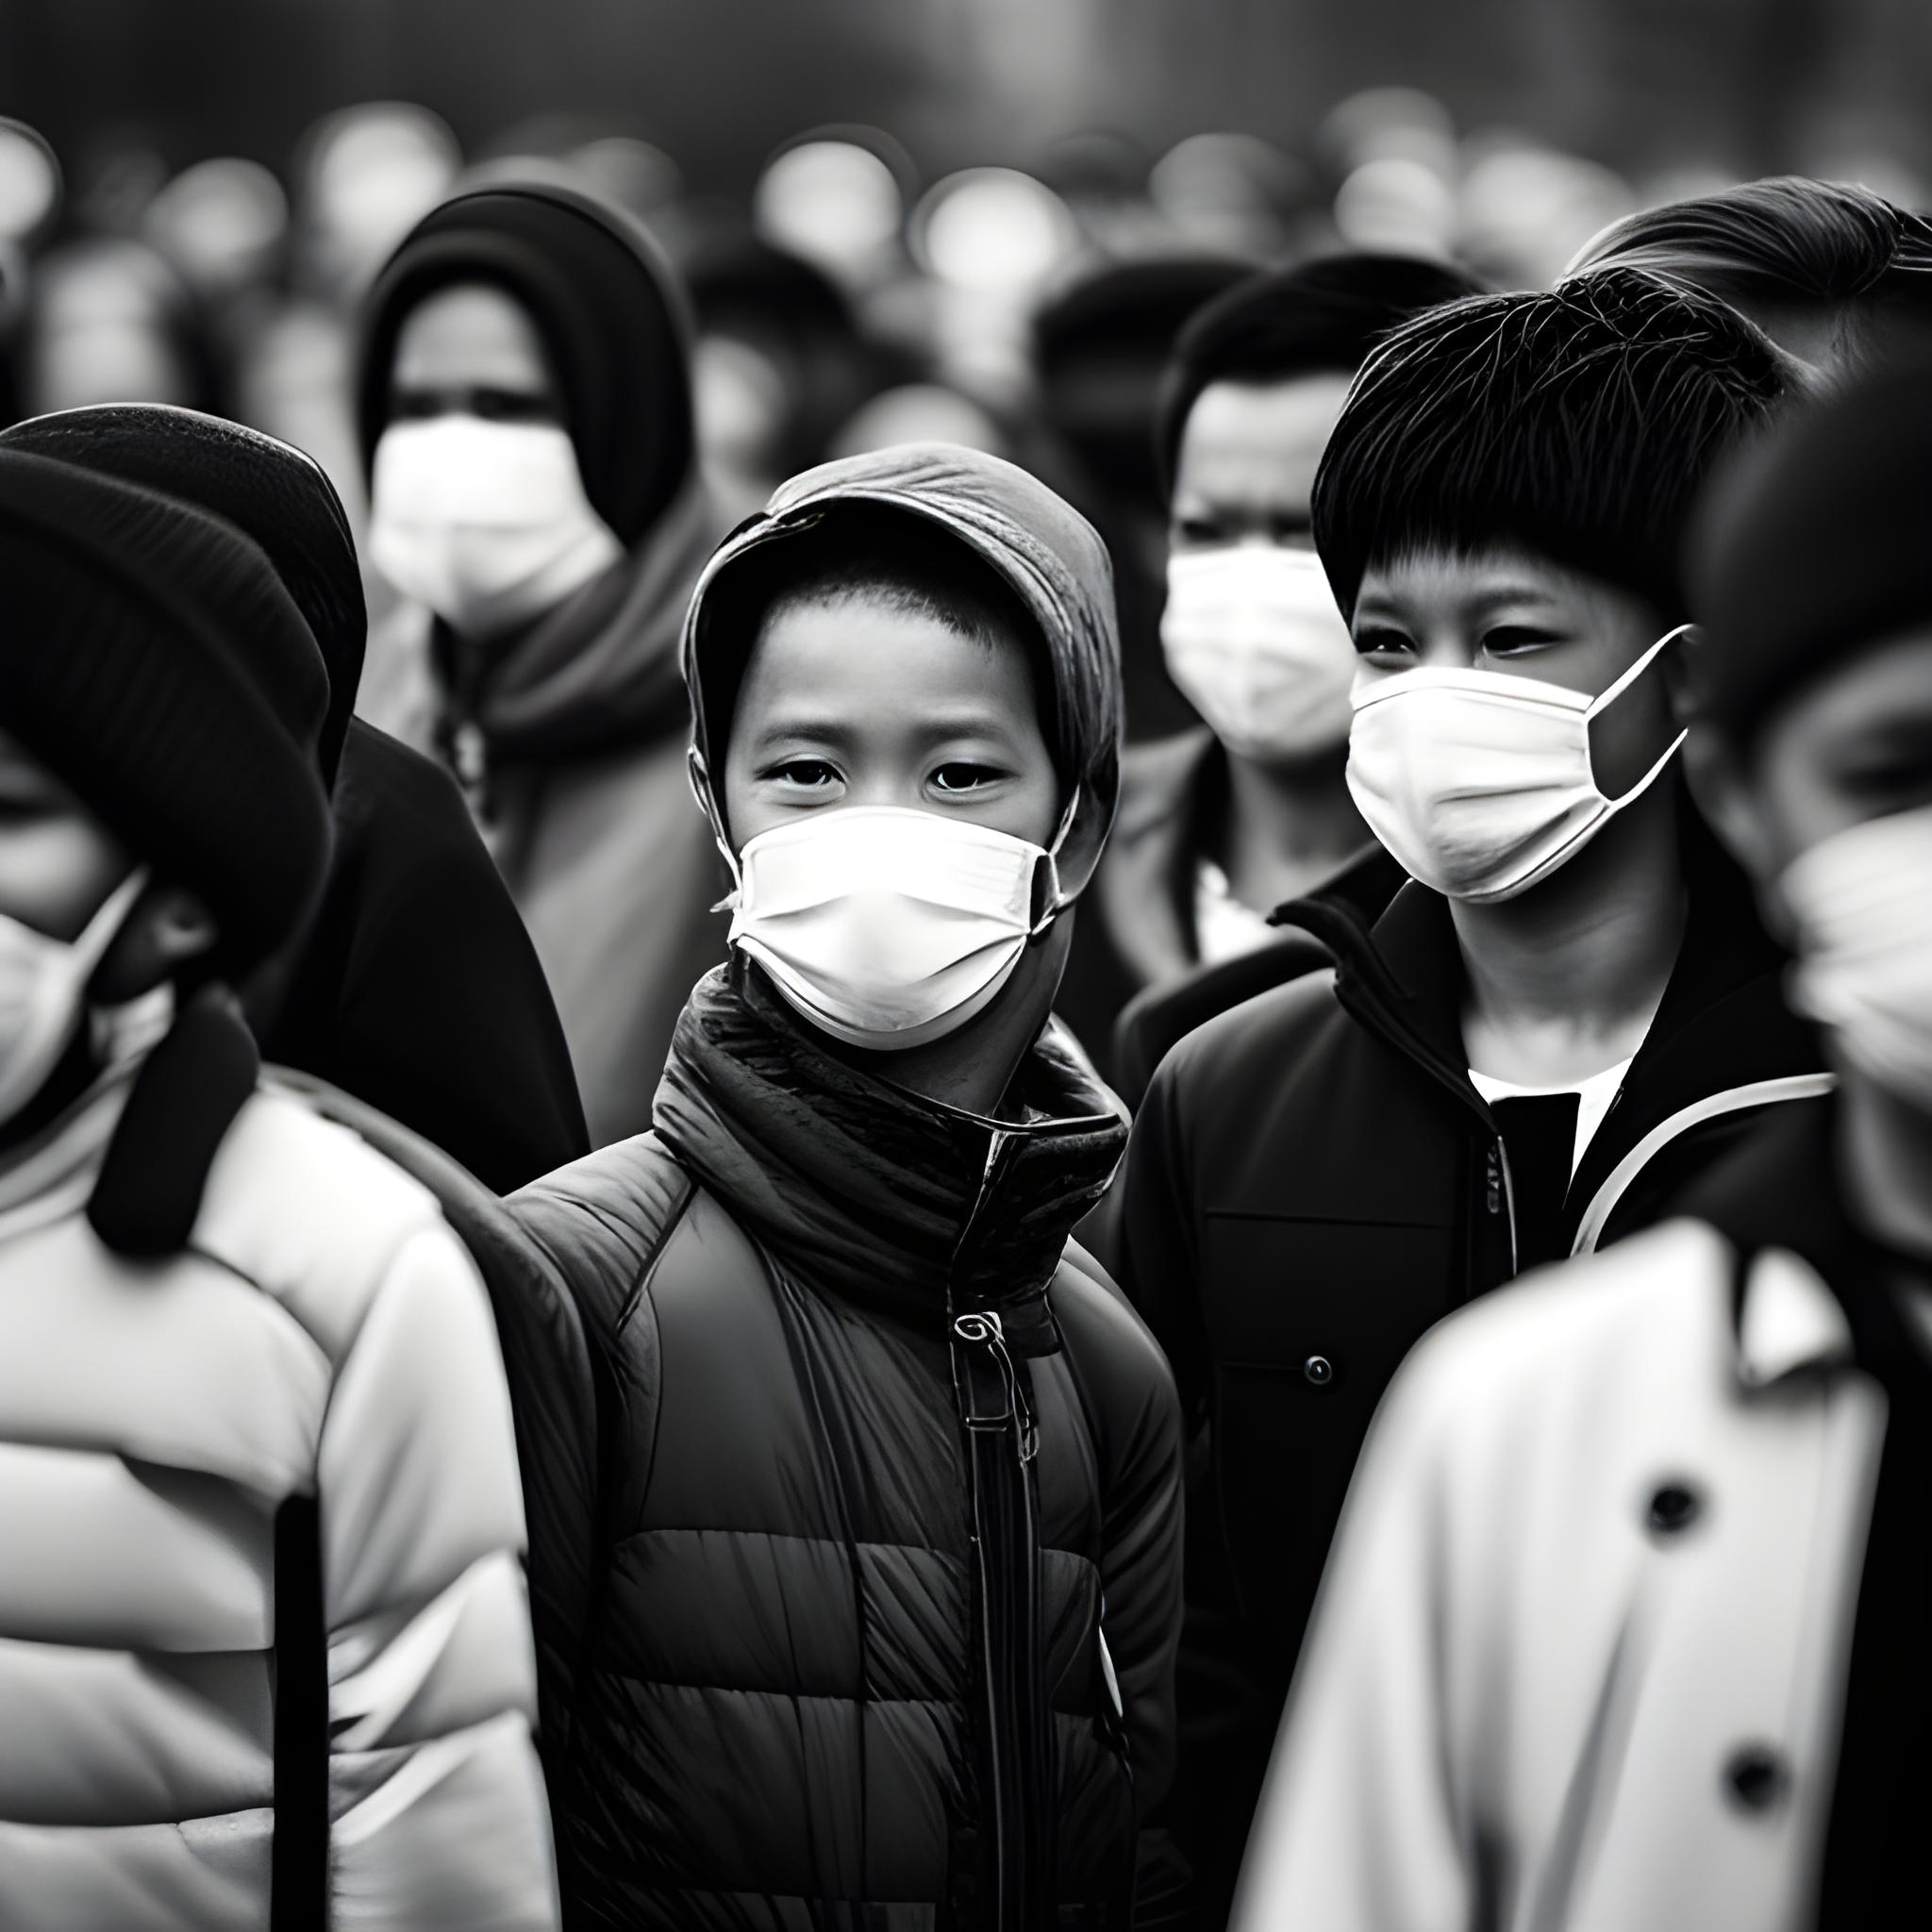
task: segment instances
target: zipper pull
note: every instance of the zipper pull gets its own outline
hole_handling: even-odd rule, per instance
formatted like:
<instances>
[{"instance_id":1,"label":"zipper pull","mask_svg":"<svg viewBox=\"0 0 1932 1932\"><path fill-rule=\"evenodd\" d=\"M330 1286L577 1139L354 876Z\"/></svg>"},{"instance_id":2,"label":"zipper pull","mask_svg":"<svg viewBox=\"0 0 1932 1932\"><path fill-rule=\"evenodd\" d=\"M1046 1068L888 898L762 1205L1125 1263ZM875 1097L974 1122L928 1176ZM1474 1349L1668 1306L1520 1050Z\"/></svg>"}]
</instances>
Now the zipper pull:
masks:
<instances>
[{"instance_id":1,"label":"zipper pull","mask_svg":"<svg viewBox=\"0 0 1932 1932\"><path fill-rule=\"evenodd\" d=\"M995 1415L968 1414L967 1427L977 1430L1003 1430L1010 1424L1017 1424L1019 1459L1023 1465L1033 1461L1038 1446L1037 1427L1017 1370L1006 1344L1001 1318L995 1310L959 1314L951 1324L955 1340L986 1349L999 1374L1006 1398L1005 1409Z\"/></svg>"}]
</instances>

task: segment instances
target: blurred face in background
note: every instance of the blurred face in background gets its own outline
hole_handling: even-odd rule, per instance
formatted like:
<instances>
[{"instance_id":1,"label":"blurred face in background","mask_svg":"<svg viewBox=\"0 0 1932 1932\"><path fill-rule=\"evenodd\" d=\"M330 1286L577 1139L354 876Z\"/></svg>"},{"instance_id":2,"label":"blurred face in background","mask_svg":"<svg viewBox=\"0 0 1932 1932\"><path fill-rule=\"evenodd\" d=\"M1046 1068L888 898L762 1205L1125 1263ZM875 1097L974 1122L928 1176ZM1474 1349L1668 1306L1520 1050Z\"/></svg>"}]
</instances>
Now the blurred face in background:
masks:
<instances>
[{"instance_id":1,"label":"blurred face in background","mask_svg":"<svg viewBox=\"0 0 1932 1932\"><path fill-rule=\"evenodd\" d=\"M1356 656L1312 543L1310 504L1316 472L1352 380L1342 372L1317 372L1272 384L1224 382L1208 386L1189 412L1178 446L1171 510L1167 600L1161 633L1170 675L1230 754L1271 767L1292 768L1312 759L1333 760L1347 739Z\"/></svg>"},{"instance_id":2,"label":"blurred face in background","mask_svg":"<svg viewBox=\"0 0 1932 1932\"><path fill-rule=\"evenodd\" d=\"M623 546L589 500L565 417L562 388L541 335L526 310L506 292L485 284L458 284L426 298L405 319L398 333L390 384L390 415L373 463L371 550L378 568L403 592L425 605L464 639L499 636L550 610L623 557Z\"/></svg>"}]
</instances>

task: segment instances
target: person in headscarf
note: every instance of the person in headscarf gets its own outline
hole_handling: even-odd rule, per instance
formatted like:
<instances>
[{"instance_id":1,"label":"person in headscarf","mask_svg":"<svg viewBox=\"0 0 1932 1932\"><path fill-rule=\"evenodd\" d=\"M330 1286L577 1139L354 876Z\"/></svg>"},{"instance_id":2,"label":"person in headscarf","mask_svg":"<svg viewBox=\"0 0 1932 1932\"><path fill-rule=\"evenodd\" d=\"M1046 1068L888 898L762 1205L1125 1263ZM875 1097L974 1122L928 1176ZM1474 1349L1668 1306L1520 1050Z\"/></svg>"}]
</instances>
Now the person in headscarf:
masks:
<instances>
[{"instance_id":1,"label":"person in headscarf","mask_svg":"<svg viewBox=\"0 0 1932 1932\"><path fill-rule=\"evenodd\" d=\"M330 825L314 750L328 697L316 642L264 555L228 523L160 493L16 448L0 449L0 1925L230 1932L273 1925L458 1926L546 1932L558 1923L551 1836L532 1731L536 1694L514 1426L485 1287L433 1196L378 1151L267 1075L224 983L289 941L324 878Z\"/></svg>"},{"instance_id":2,"label":"person in headscarf","mask_svg":"<svg viewBox=\"0 0 1932 1932\"><path fill-rule=\"evenodd\" d=\"M1376 341L1419 309L1477 291L1470 278L1442 265L1397 257L1346 253L1246 279L1196 312L1176 341L1155 410L1153 444L1168 498L1169 549L1161 638L1169 675L1205 722L1175 736L1130 746L1124 759L1122 813L1079 933L1058 1008L1130 1106L1137 1105L1165 1048L1218 1012L1326 960L1318 944L1268 924L1274 907L1321 889L1345 891L1373 917L1403 877L1362 824L1343 780L1355 650L1313 547L1309 509L1316 470L1355 374Z\"/></svg>"},{"instance_id":3,"label":"person in headscarf","mask_svg":"<svg viewBox=\"0 0 1932 1932\"><path fill-rule=\"evenodd\" d=\"M375 280L365 315L356 407L372 484L371 553L377 569L410 600L374 639L358 707L370 718L451 767L526 924L557 1000L594 1145L643 1129L673 1026L693 982L724 955L724 924L709 916L724 880L686 776L689 708L677 668L676 639L691 588L718 530L696 471L685 308L668 270L629 218L565 187L534 185L482 188L446 202L417 225Z\"/></svg>"},{"instance_id":4,"label":"person in headscarf","mask_svg":"<svg viewBox=\"0 0 1932 1932\"><path fill-rule=\"evenodd\" d=\"M684 633L699 787L736 876L733 958L695 989L676 1032L651 1134L602 1151L513 1197L510 1206L573 1288L602 1373L599 1615L577 1654L570 1763L554 1794L567 1900L584 1922L675 1932L704 1924L934 1924L1024 1932L1132 1923L1139 1825L1168 1782L1179 1596L1179 1423L1168 1370L1146 1329L1068 1235L1119 1159L1125 1118L1049 1010L1074 908L1103 844L1117 791L1120 686L1108 558L1091 528L1031 475L975 451L918 444L825 465L791 481L712 559Z\"/></svg>"},{"instance_id":5,"label":"person in headscarf","mask_svg":"<svg viewBox=\"0 0 1932 1932\"><path fill-rule=\"evenodd\" d=\"M227 421L163 405L103 405L28 421L0 435L0 443L160 491L227 519L263 549L313 634L328 677L328 706L315 745L318 771L329 793L335 840L324 893L301 934L252 974L247 1007L265 1058L343 1088L450 1153L494 1191L504 1193L585 1151L589 1144L566 1045L545 979L522 922L446 772L353 713L366 635L361 580L341 504L325 474L301 450Z\"/></svg>"}]
</instances>

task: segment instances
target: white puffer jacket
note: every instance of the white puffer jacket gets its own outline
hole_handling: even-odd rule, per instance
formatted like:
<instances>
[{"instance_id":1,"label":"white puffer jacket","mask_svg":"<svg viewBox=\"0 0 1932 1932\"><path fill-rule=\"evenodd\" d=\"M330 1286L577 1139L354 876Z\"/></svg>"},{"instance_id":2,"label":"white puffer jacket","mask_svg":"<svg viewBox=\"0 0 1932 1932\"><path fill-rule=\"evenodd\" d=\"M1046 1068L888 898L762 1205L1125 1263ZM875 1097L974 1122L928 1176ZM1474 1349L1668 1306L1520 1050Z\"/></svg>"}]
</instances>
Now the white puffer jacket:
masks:
<instances>
[{"instance_id":1,"label":"white puffer jacket","mask_svg":"<svg viewBox=\"0 0 1932 1932\"><path fill-rule=\"evenodd\" d=\"M1851 1360L1851 1333L1840 1303L1807 1263L1778 1247L1756 1253L1734 1311L1735 1251L1708 1225L1682 1219L1489 1296L1442 1323L1416 1349L1387 1394L1357 1471L1252 1834L1233 1925L1241 1932L1789 1932L1810 1924L1833 1784L1852 1624L1885 1418L1883 1390Z\"/></svg>"},{"instance_id":2,"label":"white puffer jacket","mask_svg":"<svg viewBox=\"0 0 1932 1932\"><path fill-rule=\"evenodd\" d=\"M531 1735L535 1676L521 1557L525 1531L510 1415L491 1315L476 1273L428 1193L359 1140L287 1095L258 1089L220 1141L187 1248L153 1264L128 1261L101 1243L85 1215L88 1200L128 1088L111 1080L0 1178L0 1926L62 1932L259 1932L268 1924L277 1793L277 1673L312 1677L315 1726L293 1740L284 1707L281 1779L313 1793L316 1897L277 1900L310 1924L541 1928L557 1918L547 1812Z\"/></svg>"}]
</instances>

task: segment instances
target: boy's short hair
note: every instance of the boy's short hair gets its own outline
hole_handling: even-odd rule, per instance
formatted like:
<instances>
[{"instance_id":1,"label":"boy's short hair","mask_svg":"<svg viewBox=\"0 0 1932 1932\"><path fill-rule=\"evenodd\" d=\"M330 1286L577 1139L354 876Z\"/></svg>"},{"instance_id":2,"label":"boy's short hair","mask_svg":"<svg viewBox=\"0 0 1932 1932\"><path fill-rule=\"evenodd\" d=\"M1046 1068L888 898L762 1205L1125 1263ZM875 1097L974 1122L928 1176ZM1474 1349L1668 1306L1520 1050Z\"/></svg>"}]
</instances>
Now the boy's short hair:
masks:
<instances>
[{"instance_id":1,"label":"boy's short hair","mask_svg":"<svg viewBox=\"0 0 1932 1932\"><path fill-rule=\"evenodd\" d=\"M1362 367L1318 471L1311 506L1315 541L1341 610L1351 613L1365 572L1400 555L1513 542L1644 596L1672 617L1686 608L1679 557L1685 524L1701 484L1723 453L1761 425L1793 390L1797 369L1758 329L1715 298L1629 270L1609 270L1555 291L1474 297L1426 312L1393 333Z\"/></svg>"},{"instance_id":2,"label":"boy's short hair","mask_svg":"<svg viewBox=\"0 0 1932 1932\"><path fill-rule=\"evenodd\" d=\"M1875 331L1893 320L1910 323L1932 338L1932 220L1896 206L1865 187L1779 175L1625 216L1588 243L1566 272L1560 287L1618 268L1641 270L1748 308L1758 304L1833 314L1834 359L1858 360Z\"/></svg>"},{"instance_id":3,"label":"boy's short hair","mask_svg":"<svg viewBox=\"0 0 1932 1932\"><path fill-rule=\"evenodd\" d=\"M1187 419L1205 390L1218 383L1274 384L1314 374L1354 375L1377 341L1418 311L1481 292L1481 285L1460 270L1412 257L1346 252L1304 264L1257 273L1201 308L1178 334L1157 408L1156 441L1165 486L1171 494Z\"/></svg>"},{"instance_id":4,"label":"boy's short hair","mask_svg":"<svg viewBox=\"0 0 1932 1932\"><path fill-rule=\"evenodd\" d=\"M1872 645L1932 626L1932 363L1889 368L1795 415L1725 471L1699 512L1692 547L1695 613L1705 632L1701 648L1687 660L1699 721L1747 757L1769 719L1809 686Z\"/></svg>"},{"instance_id":5,"label":"boy's short hair","mask_svg":"<svg viewBox=\"0 0 1932 1932\"><path fill-rule=\"evenodd\" d=\"M1013 588L971 548L928 519L902 508L856 503L833 506L797 532L775 536L743 554L714 584L706 602L701 674L706 715L721 725L714 741L726 746L736 704L753 649L773 614L789 608L863 602L898 613L926 617L992 651L1010 641L1027 656L1041 730L1064 777L1072 771L1058 739L1052 668L1041 629Z\"/></svg>"}]
</instances>

